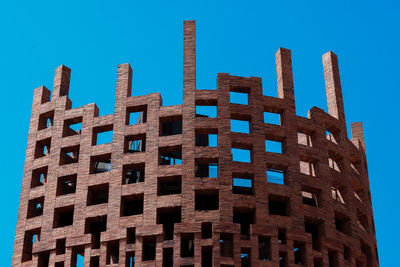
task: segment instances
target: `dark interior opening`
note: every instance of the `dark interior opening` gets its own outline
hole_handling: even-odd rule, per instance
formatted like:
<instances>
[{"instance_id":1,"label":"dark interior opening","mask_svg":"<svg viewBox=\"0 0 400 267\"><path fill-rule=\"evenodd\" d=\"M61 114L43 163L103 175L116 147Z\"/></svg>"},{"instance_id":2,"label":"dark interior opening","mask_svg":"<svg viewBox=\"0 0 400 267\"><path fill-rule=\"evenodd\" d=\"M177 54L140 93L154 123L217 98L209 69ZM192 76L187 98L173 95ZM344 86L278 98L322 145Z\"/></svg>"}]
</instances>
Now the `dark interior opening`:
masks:
<instances>
[{"instance_id":1,"label":"dark interior opening","mask_svg":"<svg viewBox=\"0 0 400 267\"><path fill-rule=\"evenodd\" d=\"M92 157L91 160L91 168L90 166L91 172L89 173L94 174L101 173L110 171L111 167L111 154L103 154L105 155L96 156Z\"/></svg>"},{"instance_id":2,"label":"dark interior opening","mask_svg":"<svg viewBox=\"0 0 400 267\"><path fill-rule=\"evenodd\" d=\"M179 207L176 207L172 208L161 208L157 210L157 223L159 224L163 224L164 238L164 240L173 240L174 238L174 224L176 223L180 223L181 221L181 208Z\"/></svg>"},{"instance_id":3,"label":"dark interior opening","mask_svg":"<svg viewBox=\"0 0 400 267\"><path fill-rule=\"evenodd\" d=\"M93 256L95 257L91 257L90 260L90 267L99 267L100 265L100 257L98 256Z\"/></svg>"},{"instance_id":4,"label":"dark interior opening","mask_svg":"<svg viewBox=\"0 0 400 267\"><path fill-rule=\"evenodd\" d=\"M210 190L197 190L195 193L195 210L218 210L219 208L219 198L218 191Z\"/></svg>"},{"instance_id":5,"label":"dark interior opening","mask_svg":"<svg viewBox=\"0 0 400 267\"><path fill-rule=\"evenodd\" d=\"M339 261L338 252L333 250L329 250L328 253L329 263L329 267L338 267L339 265Z\"/></svg>"},{"instance_id":6,"label":"dark interior opening","mask_svg":"<svg viewBox=\"0 0 400 267\"><path fill-rule=\"evenodd\" d=\"M31 217L41 216L43 213L44 197L45 196L29 200L28 205L27 219L28 218L33 218Z\"/></svg>"},{"instance_id":7,"label":"dark interior opening","mask_svg":"<svg viewBox=\"0 0 400 267\"><path fill-rule=\"evenodd\" d=\"M40 252L38 258L38 265L36 266L41 267L48 267L49 265L50 252L48 251L44 251L46 252Z\"/></svg>"},{"instance_id":8,"label":"dark interior opening","mask_svg":"<svg viewBox=\"0 0 400 267\"><path fill-rule=\"evenodd\" d=\"M134 227L130 228L128 228L127 231L127 244L134 244L136 241L136 228Z\"/></svg>"},{"instance_id":9,"label":"dark interior opening","mask_svg":"<svg viewBox=\"0 0 400 267\"><path fill-rule=\"evenodd\" d=\"M159 165L175 165L182 164L182 154L181 147L172 147L174 148L168 148L167 150L163 149L160 149L160 158Z\"/></svg>"},{"instance_id":10,"label":"dark interior opening","mask_svg":"<svg viewBox=\"0 0 400 267\"><path fill-rule=\"evenodd\" d=\"M212 267L212 254L213 254L212 250L212 246L205 246L201 248L201 258L202 256L201 265L203 267Z\"/></svg>"},{"instance_id":11,"label":"dark interior opening","mask_svg":"<svg viewBox=\"0 0 400 267\"><path fill-rule=\"evenodd\" d=\"M66 176L60 177L58 178L57 185L56 194L57 196L64 195L68 194L75 193L76 189L76 187L77 175L75 174L73 175Z\"/></svg>"},{"instance_id":12,"label":"dark interior opening","mask_svg":"<svg viewBox=\"0 0 400 267\"><path fill-rule=\"evenodd\" d=\"M344 233L348 235L351 235L351 223L350 218L341 213L335 212L335 225L337 230Z\"/></svg>"},{"instance_id":13,"label":"dark interior opening","mask_svg":"<svg viewBox=\"0 0 400 267\"><path fill-rule=\"evenodd\" d=\"M129 136L128 135L125 139L125 153L130 153L145 152L146 150L146 135L144 134L141 135Z\"/></svg>"},{"instance_id":14,"label":"dark interior opening","mask_svg":"<svg viewBox=\"0 0 400 267\"><path fill-rule=\"evenodd\" d=\"M100 184L102 185L98 185L92 186L88 188L87 203L88 206L92 205L96 205L106 203L108 203L109 187L109 185L107 184Z\"/></svg>"},{"instance_id":15,"label":"dark interior opening","mask_svg":"<svg viewBox=\"0 0 400 267\"><path fill-rule=\"evenodd\" d=\"M235 223L239 223L240 227L241 239L247 240L250 239L250 225L254 223L254 210L252 209L244 209L234 208L233 213L233 222Z\"/></svg>"},{"instance_id":16,"label":"dark interior opening","mask_svg":"<svg viewBox=\"0 0 400 267\"><path fill-rule=\"evenodd\" d=\"M146 236L148 237L143 237L143 249L142 260L144 261L155 260L156 252L156 237L154 236Z\"/></svg>"},{"instance_id":17,"label":"dark interior opening","mask_svg":"<svg viewBox=\"0 0 400 267\"><path fill-rule=\"evenodd\" d=\"M306 232L311 234L312 238L312 246L313 250L318 250L321 248L321 244L322 226L322 222L315 220L307 219L306 217L305 222L305 230Z\"/></svg>"},{"instance_id":18,"label":"dark interior opening","mask_svg":"<svg viewBox=\"0 0 400 267\"><path fill-rule=\"evenodd\" d=\"M294 244L294 250L293 248L294 256L294 260L295 264L301 264L305 265L305 248L305 244L302 242L295 241Z\"/></svg>"},{"instance_id":19,"label":"dark interior opening","mask_svg":"<svg viewBox=\"0 0 400 267\"><path fill-rule=\"evenodd\" d=\"M258 236L258 245L259 255L259 259L263 261L271 261L271 241L270 237L264 236Z\"/></svg>"},{"instance_id":20,"label":"dark interior opening","mask_svg":"<svg viewBox=\"0 0 400 267\"><path fill-rule=\"evenodd\" d=\"M25 232L23 244L22 258L22 262L28 261L32 260L32 252L33 244L39 242L40 238L40 228L36 228L38 229L33 229Z\"/></svg>"},{"instance_id":21,"label":"dark interior opening","mask_svg":"<svg viewBox=\"0 0 400 267\"><path fill-rule=\"evenodd\" d=\"M78 145L76 146L69 147L65 148L62 148L60 154L60 165L63 165L77 163L79 160L79 154L80 146Z\"/></svg>"},{"instance_id":22,"label":"dark interior opening","mask_svg":"<svg viewBox=\"0 0 400 267\"><path fill-rule=\"evenodd\" d=\"M160 196L164 195L181 194L181 176L173 176L169 177L159 177L158 180L158 195Z\"/></svg>"},{"instance_id":23,"label":"dark interior opening","mask_svg":"<svg viewBox=\"0 0 400 267\"><path fill-rule=\"evenodd\" d=\"M126 253L126 267L134 267L135 263L135 253L134 251L130 251Z\"/></svg>"},{"instance_id":24,"label":"dark interior opening","mask_svg":"<svg viewBox=\"0 0 400 267\"><path fill-rule=\"evenodd\" d=\"M160 135L162 136L166 136L173 135L182 134L182 118L180 117L172 117L168 118L161 118L160 120L160 124L161 128Z\"/></svg>"},{"instance_id":25,"label":"dark interior opening","mask_svg":"<svg viewBox=\"0 0 400 267\"><path fill-rule=\"evenodd\" d=\"M282 228L278 228L278 243L281 244L286 244L287 242L287 240L286 229Z\"/></svg>"},{"instance_id":26,"label":"dark interior opening","mask_svg":"<svg viewBox=\"0 0 400 267\"><path fill-rule=\"evenodd\" d=\"M46 183L47 177L47 167L42 167L44 168L41 168L33 170L32 174L31 183L31 188L37 187L42 185Z\"/></svg>"},{"instance_id":27,"label":"dark interior opening","mask_svg":"<svg viewBox=\"0 0 400 267\"><path fill-rule=\"evenodd\" d=\"M205 239L212 238L212 223L203 223L201 224L202 230L202 238Z\"/></svg>"},{"instance_id":28,"label":"dark interior opening","mask_svg":"<svg viewBox=\"0 0 400 267\"><path fill-rule=\"evenodd\" d=\"M279 267L287 267L288 265L288 259L287 252L281 251L279 253Z\"/></svg>"},{"instance_id":29,"label":"dark interior opening","mask_svg":"<svg viewBox=\"0 0 400 267\"><path fill-rule=\"evenodd\" d=\"M163 267L173 267L173 248L164 248L163 251Z\"/></svg>"},{"instance_id":30,"label":"dark interior opening","mask_svg":"<svg viewBox=\"0 0 400 267\"><path fill-rule=\"evenodd\" d=\"M269 195L269 204L268 202L269 210L269 214L273 215L288 216L288 202L289 202L288 198L284 197Z\"/></svg>"},{"instance_id":31,"label":"dark interior opening","mask_svg":"<svg viewBox=\"0 0 400 267\"><path fill-rule=\"evenodd\" d=\"M67 207L63 207L55 209L54 216L53 228L63 227L68 226L73 224L73 218L74 210L74 206L65 206Z\"/></svg>"},{"instance_id":32,"label":"dark interior opening","mask_svg":"<svg viewBox=\"0 0 400 267\"><path fill-rule=\"evenodd\" d=\"M64 238L62 239L57 239L56 242L56 255L58 255L65 254L66 248L66 239Z\"/></svg>"},{"instance_id":33,"label":"dark interior opening","mask_svg":"<svg viewBox=\"0 0 400 267\"><path fill-rule=\"evenodd\" d=\"M251 265L251 249L249 248L242 248L241 251L241 267L250 267Z\"/></svg>"},{"instance_id":34,"label":"dark interior opening","mask_svg":"<svg viewBox=\"0 0 400 267\"><path fill-rule=\"evenodd\" d=\"M143 214L143 195L142 194L138 195L123 196L121 202L121 216L129 216L134 215Z\"/></svg>"},{"instance_id":35,"label":"dark interior opening","mask_svg":"<svg viewBox=\"0 0 400 267\"><path fill-rule=\"evenodd\" d=\"M119 260L119 241L112 241L107 243L106 263L107 264L118 264Z\"/></svg>"},{"instance_id":36,"label":"dark interior opening","mask_svg":"<svg viewBox=\"0 0 400 267\"><path fill-rule=\"evenodd\" d=\"M96 216L98 217L87 218L85 224L85 234L91 233L92 237L92 247L93 249L100 248L101 232L102 232L106 231L107 225L107 216Z\"/></svg>"},{"instance_id":37,"label":"dark interior opening","mask_svg":"<svg viewBox=\"0 0 400 267\"><path fill-rule=\"evenodd\" d=\"M145 174L145 165L143 164L133 164L131 165L125 165L123 168L123 179L122 184L130 184L135 183L144 182Z\"/></svg>"},{"instance_id":38,"label":"dark interior opening","mask_svg":"<svg viewBox=\"0 0 400 267\"><path fill-rule=\"evenodd\" d=\"M182 234L181 237L181 256L182 258L189 257L194 257L194 234Z\"/></svg>"}]
</instances>

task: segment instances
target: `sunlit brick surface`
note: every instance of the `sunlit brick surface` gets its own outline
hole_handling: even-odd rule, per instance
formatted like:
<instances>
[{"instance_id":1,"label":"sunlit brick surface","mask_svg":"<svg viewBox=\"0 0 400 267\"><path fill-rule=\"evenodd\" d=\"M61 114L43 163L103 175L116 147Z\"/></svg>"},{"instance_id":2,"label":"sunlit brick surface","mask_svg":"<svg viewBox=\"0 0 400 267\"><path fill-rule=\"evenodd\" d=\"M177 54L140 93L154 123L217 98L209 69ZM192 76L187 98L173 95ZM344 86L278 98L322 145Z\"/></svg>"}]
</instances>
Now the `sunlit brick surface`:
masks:
<instances>
[{"instance_id":1,"label":"sunlit brick surface","mask_svg":"<svg viewBox=\"0 0 400 267\"><path fill-rule=\"evenodd\" d=\"M307 118L296 116L290 50L280 48L276 54L278 98L263 96L261 78L232 76L223 72L217 75L217 90L197 90L195 63L195 21L185 21L184 29L183 105L163 106L160 94L131 97L132 72L129 64L118 65L115 110L112 115L101 116L95 103L74 109L68 96L70 71L66 66L57 67L52 95L45 87L36 88L34 94L12 266L77 266L82 256L84 266L146 266L316 266L345 267L378 266L377 251L362 127L361 123L351 123L351 141L347 136L337 57L331 51L323 55L323 62L329 114L314 106L309 112ZM215 118L196 114L196 106L217 106ZM235 104L230 102L230 92L241 92L248 98L247 104ZM249 130L242 132L231 131L231 120L247 121ZM96 136L103 131L112 131L112 142L100 144ZM236 151L249 155L246 162L233 161ZM266 121L269 112L281 118L273 124ZM217 135L217 142L212 145L208 134ZM130 117L137 111L138 117ZM80 123L80 129L73 128Z\"/></svg>"}]
</instances>

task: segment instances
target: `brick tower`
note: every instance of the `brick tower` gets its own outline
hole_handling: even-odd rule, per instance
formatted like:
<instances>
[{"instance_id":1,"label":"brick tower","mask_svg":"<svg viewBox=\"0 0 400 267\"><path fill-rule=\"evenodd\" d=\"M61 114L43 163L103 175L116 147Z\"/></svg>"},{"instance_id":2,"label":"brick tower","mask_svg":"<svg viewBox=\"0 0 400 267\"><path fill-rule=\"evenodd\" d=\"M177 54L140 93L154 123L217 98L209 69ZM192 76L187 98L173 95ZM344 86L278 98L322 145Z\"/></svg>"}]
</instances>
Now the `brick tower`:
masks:
<instances>
[{"instance_id":1,"label":"brick tower","mask_svg":"<svg viewBox=\"0 0 400 267\"><path fill-rule=\"evenodd\" d=\"M350 141L347 134L337 56L330 51L322 56L329 113L314 106L309 112L307 118L296 116L290 50L280 48L276 54L278 97L263 96L261 78L232 76L226 73L217 74L217 90L198 90L196 86L195 21L184 21L183 105L163 106L160 93L131 97L132 70L128 64L118 65L114 114L101 116L95 103L73 108L68 95L71 70L62 65L56 69L52 93L42 85L34 93L12 264L16 266L94 267L99 266L278 266L379 267L369 184L362 124L352 123ZM110 142L100 143L100 135L111 133ZM233 102L235 94L242 95L240 104Z\"/></svg>"}]
</instances>

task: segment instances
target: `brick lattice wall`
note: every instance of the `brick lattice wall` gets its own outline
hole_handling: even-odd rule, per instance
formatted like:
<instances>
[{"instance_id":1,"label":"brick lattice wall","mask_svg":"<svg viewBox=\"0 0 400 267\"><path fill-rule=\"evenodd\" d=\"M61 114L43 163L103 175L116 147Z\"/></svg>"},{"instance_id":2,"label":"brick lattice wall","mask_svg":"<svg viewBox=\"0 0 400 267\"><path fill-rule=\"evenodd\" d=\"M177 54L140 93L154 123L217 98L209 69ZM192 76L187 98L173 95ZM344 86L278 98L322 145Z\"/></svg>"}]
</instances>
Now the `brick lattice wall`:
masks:
<instances>
[{"instance_id":1,"label":"brick lattice wall","mask_svg":"<svg viewBox=\"0 0 400 267\"><path fill-rule=\"evenodd\" d=\"M118 65L115 109L114 114L101 116L95 103L74 109L68 97L70 70L63 65L56 69L52 94L43 86L36 89L34 93L13 257L12 266L75 266L77 255L84 255L84 266L131 266L129 261L135 257L135 266L173 266L203 266L378 266L378 261L362 124L351 123L352 140L348 140L337 58L331 51L323 55L323 63L329 114L314 106L310 111L307 118L296 116L290 50L280 48L276 54L278 98L263 96L261 78L232 76L223 72L217 75L217 90L196 90L196 50L194 21L184 21L183 105L163 106L160 93L131 97L132 70L128 64ZM217 147L197 146L195 137L199 134L217 134ZM218 166L218 178L198 177L194 174L203 166L210 163ZM182 133L163 136L163 122L182 121ZM182 164L162 165L161 154L181 151ZM232 161L232 148L250 150L251 162ZM196 116L196 105L217 107L216 118ZM231 118L249 122L249 133L231 132ZM96 133L113 130L112 142L96 146ZM231 104L230 92L247 93L248 104ZM144 170L144 178L126 183L127 170ZM141 140L143 152L127 153L129 140ZM264 122L264 112L280 114L280 125ZM282 153L270 152L265 139L282 143ZM109 171L96 173L95 168L98 161L111 162ZM278 170L285 177L283 182L267 175L267 170ZM251 179L251 186L233 185L233 178ZM130 112L142 112L141 121L128 123ZM82 123L79 131L71 130L68 124ZM162 193L164 184L175 192Z\"/></svg>"}]
</instances>

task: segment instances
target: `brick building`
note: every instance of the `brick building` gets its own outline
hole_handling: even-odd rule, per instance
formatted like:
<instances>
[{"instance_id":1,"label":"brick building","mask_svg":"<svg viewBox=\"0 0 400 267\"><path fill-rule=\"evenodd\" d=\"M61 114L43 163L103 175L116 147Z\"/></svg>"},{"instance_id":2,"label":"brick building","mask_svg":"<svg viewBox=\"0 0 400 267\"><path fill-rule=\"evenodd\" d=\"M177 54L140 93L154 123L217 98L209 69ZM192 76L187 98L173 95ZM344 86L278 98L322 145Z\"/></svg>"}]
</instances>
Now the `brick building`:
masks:
<instances>
[{"instance_id":1,"label":"brick building","mask_svg":"<svg viewBox=\"0 0 400 267\"><path fill-rule=\"evenodd\" d=\"M361 123L351 123L352 139L348 140L337 58L331 51L322 56L329 113L314 106L309 112L307 118L296 116L290 50L280 48L276 54L278 97L263 96L261 78L232 76L223 72L217 75L217 90L200 90L196 89L195 21L185 21L184 31L183 105L163 106L160 93L131 97L132 70L128 64L118 65L115 107L113 115L100 116L96 103L74 108L68 96L70 69L62 65L56 69L52 93L43 86L36 89L34 94L14 248L12 266L53 266L57 267L84 266L313 266L346 267L379 266L362 127ZM110 143L100 143L100 136L107 133L111 136ZM234 101L236 95L240 95L240 104Z\"/></svg>"}]
</instances>

